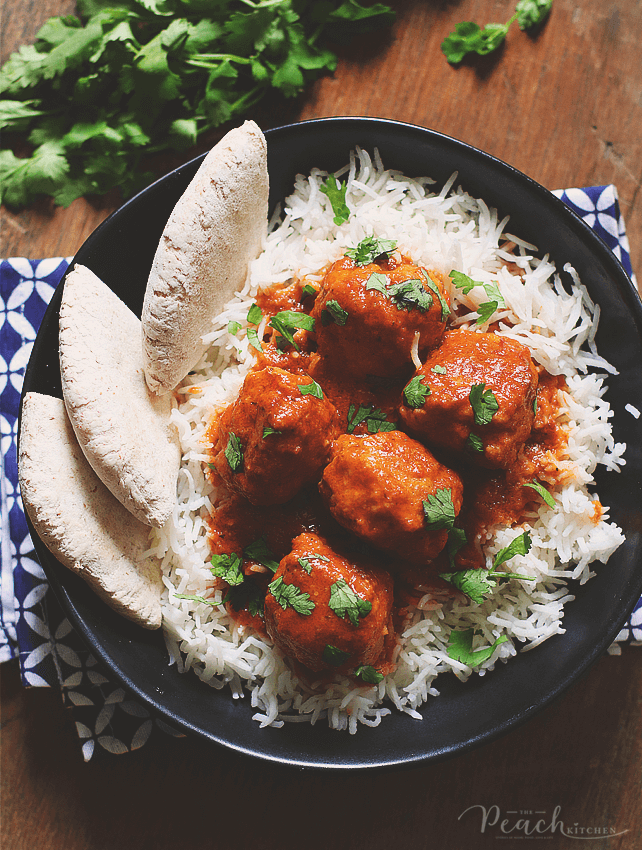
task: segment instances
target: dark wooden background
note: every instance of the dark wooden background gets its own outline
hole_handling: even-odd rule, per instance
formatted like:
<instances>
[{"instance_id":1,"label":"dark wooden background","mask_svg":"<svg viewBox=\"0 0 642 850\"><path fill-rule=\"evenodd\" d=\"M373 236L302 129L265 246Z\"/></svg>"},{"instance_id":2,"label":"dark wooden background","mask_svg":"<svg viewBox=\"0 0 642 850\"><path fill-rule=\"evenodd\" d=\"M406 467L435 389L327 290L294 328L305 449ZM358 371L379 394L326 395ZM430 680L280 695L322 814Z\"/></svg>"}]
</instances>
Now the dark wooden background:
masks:
<instances>
[{"instance_id":1,"label":"dark wooden background","mask_svg":"<svg viewBox=\"0 0 642 850\"><path fill-rule=\"evenodd\" d=\"M256 763L188 739L157 739L139 751L118 757L101 752L84 765L71 717L62 709L59 694L47 689L22 690L13 663L1 667L2 847L13 850L91 850L105 848L253 848L268 850L335 846L377 850L411 843L420 850L492 847L502 836L497 826L482 833L480 809L459 818L469 806L497 806L503 811L547 811L549 817L557 805L567 829L592 838L589 847L619 850L642 847L642 648L626 648L621 657L604 657L565 696L534 719L495 742L443 763L389 773L324 775ZM499 53L453 68L444 61L438 45L459 20L506 21L513 11L513 0L409 0L393 3L399 15L393 31L366 37L341 52L337 73L318 81L298 100L264 102L252 115L264 129L300 119L347 114L384 117L415 123L455 136L511 163L550 189L614 183L617 187L631 245L634 270L640 271L642 140L642 10L638 0L607 2L555 0L549 21L534 38L513 27ZM0 256L71 256L103 218L119 204L117 197L79 201L64 211L42 201L21 212L1 210ZM73 0L4 0L2 61L21 44L29 42L49 15L73 13ZM554 848L578 847L578 839L557 834L546 840ZM526 840L516 831L512 840Z\"/></svg>"}]
</instances>

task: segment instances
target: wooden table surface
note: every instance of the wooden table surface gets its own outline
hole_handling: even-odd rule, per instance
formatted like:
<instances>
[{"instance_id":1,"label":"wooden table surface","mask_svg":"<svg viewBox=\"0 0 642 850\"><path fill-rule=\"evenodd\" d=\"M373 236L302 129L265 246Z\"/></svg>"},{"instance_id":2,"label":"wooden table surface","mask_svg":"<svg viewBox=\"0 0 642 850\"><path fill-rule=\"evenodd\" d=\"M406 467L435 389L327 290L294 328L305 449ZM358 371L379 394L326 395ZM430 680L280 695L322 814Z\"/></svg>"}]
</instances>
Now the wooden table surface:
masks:
<instances>
[{"instance_id":1,"label":"wooden table surface","mask_svg":"<svg viewBox=\"0 0 642 850\"><path fill-rule=\"evenodd\" d=\"M480 749L439 764L388 773L327 775L256 763L226 751L208 749L192 739L157 739L134 753L115 757L100 751L88 765L83 762L71 717L62 709L59 694L47 689L22 690L14 664L2 666L2 845L6 850L124 848L266 848L322 847L381 848L413 842L419 848L451 850L492 846L498 840L527 840L522 826L502 833L495 816L519 819L513 812L555 812L571 836L542 834L553 848L571 848L590 836L592 848L642 848L642 648L626 648L621 656L604 656L581 682L530 722ZM296 100L263 104L251 114L264 129L300 119L347 114L385 117L419 124L457 137L511 163L550 189L615 183L631 244L634 269L640 273L642 138L642 13L638 0L607 3L555 0L549 21L534 38L513 27L501 52L454 68L444 61L438 45L459 20L506 21L514 6L507 0L409 0L395 3L399 16L393 31L368 37L341 51L337 72L318 81ZM63 211L43 201L21 211L1 211L1 256L71 256L103 218L118 205L117 197L78 201ZM73 12L72 0L4 0L2 61L21 44L29 42L48 16ZM483 806L490 817L485 832L482 828Z\"/></svg>"}]
</instances>

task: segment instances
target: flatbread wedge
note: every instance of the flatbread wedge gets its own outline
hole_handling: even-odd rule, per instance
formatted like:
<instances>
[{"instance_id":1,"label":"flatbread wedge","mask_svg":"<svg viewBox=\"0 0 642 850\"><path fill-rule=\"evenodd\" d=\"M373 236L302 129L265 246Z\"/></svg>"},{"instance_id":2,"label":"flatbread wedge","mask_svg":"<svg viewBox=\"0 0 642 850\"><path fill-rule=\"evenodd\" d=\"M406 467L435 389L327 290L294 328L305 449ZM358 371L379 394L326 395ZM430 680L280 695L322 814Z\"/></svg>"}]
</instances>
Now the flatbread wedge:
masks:
<instances>
[{"instance_id":1,"label":"flatbread wedge","mask_svg":"<svg viewBox=\"0 0 642 850\"><path fill-rule=\"evenodd\" d=\"M212 320L229 300L244 284L250 262L259 254L267 228L268 196L267 150L264 136L255 122L247 121L242 127L231 130L209 153L173 210L165 227L154 258L147 285L142 312L144 365L148 386L156 393L172 391L207 350L201 339L211 328Z\"/></svg>"},{"instance_id":2,"label":"flatbread wedge","mask_svg":"<svg viewBox=\"0 0 642 850\"><path fill-rule=\"evenodd\" d=\"M89 269L77 264L65 280L60 311L60 366L64 401L78 441L94 471L117 499L142 522L160 528L170 515L176 502L176 484L180 462L180 450L176 429L170 423L172 396L158 396L149 391L143 372L140 319Z\"/></svg>"},{"instance_id":3,"label":"flatbread wedge","mask_svg":"<svg viewBox=\"0 0 642 850\"><path fill-rule=\"evenodd\" d=\"M19 478L24 506L38 535L59 562L81 576L104 601L125 617L149 629L157 629L161 624L161 597L162 583L158 561L143 556L148 547L149 527L139 522L111 494L100 481L87 462L76 440L62 400L37 393L26 393L23 404L20 435Z\"/></svg>"}]
</instances>

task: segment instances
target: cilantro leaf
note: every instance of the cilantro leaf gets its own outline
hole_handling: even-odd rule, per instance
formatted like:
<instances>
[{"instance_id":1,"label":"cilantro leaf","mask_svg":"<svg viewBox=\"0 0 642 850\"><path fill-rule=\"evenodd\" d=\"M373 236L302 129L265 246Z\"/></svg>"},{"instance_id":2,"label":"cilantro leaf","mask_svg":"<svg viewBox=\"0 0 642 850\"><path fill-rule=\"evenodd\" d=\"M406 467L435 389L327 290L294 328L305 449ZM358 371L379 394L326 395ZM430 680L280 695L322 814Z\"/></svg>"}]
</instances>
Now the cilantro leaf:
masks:
<instances>
[{"instance_id":1,"label":"cilantro leaf","mask_svg":"<svg viewBox=\"0 0 642 850\"><path fill-rule=\"evenodd\" d=\"M183 599L205 604L212 606L216 606L220 603L215 602L212 600L199 595L181 594L173 594L175 599Z\"/></svg>"},{"instance_id":2,"label":"cilantro leaf","mask_svg":"<svg viewBox=\"0 0 642 850\"><path fill-rule=\"evenodd\" d=\"M322 400L324 397L323 392L321 387L318 383L311 379L311 383L307 384L299 384L298 387L302 395L311 395L316 398Z\"/></svg>"},{"instance_id":3,"label":"cilantro leaf","mask_svg":"<svg viewBox=\"0 0 642 850\"><path fill-rule=\"evenodd\" d=\"M224 451L224 454L230 468L235 474L241 471L243 467L243 447L239 438L232 432L230 431L227 445Z\"/></svg>"},{"instance_id":4,"label":"cilantro leaf","mask_svg":"<svg viewBox=\"0 0 642 850\"><path fill-rule=\"evenodd\" d=\"M366 282L366 290L375 290L387 296L388 295L388 291L387 287L388 279L386 275L378 272L373 272Z\"/></svg>"},{"instance_id":5,"label":"cilantro leaf","mask_svg":"<svg viewBox=\"0 0 642 850\"><path fill-rule=\"evenodd\" d=\"M353 260L357 266L366 265L374 262L380 258L387 258L396 248L397 241L382 239L372 236L363 239L356 248L347 249L344 254Z\"/></svg>"},{"instance_id":6,"label":"cilantro leaf","mask_svg":"<svg viewBox=\"0 0 642 850\"><path fill-rule=\"evenodd\" d=\"M429 530L434 531L453 528L456 516L454 506L452 499L452 490L449 488L440 488L433 494L428 495L427 499L423 501L423 507L426 525Z\"/></svg>"},{"instance_id":7,"label":"cilantro leaf","mask_svg":"<svg viewBox=\"0 0 642 850\"><path fill-rule=\"evenodd\" d=\"M310 296L316 296L318 291L315 287L309 284L307 284L302 288L301 299L302 300Z\"/></svg>"},{"instance_id":8,"label":"cilantro leaf","mask_svg":"<svg viewBox=\"0 0 642 850\"><path fill-rule=\"evenodd\" d=\"M552 0L519 0L516 6L517 19L520 30L526 30L542 22L548 14L552 5Z\"/></svg>"},{"instance_id":9,"label":"cilantro leaf","mask_svg":"<svg viewBox=\"0 0 642 850\"><path fill-rule=\"evenodd\" d=\"M489 573L484 569L476 569L454 571L450 573L441 573L440 577L451 583L459 590L464 593L475 603L480 604L484 601L486 595L492 591L496 585L494 580L489 577Z\"/></svg>"},{"instance_id":10,"label":"cilantro leaf","mask_svg":"<svg viewBox=\"0 0 642 850\"><path fill-rule=\"evenodd\" d=\"M250 308L247 315L247 321L251 324L259 325L263 317L262 312L257 303L253 303Z\"/></svg>"},{"instance_id":11,"label":"cilantro leaf","mask_svg":"<svg viewBox=\"0 0 642 850\"><path fill-rule=\"evenodd\" d=\"M499 566L518 554L524 555L528 553L531 547L532 541L529 533L525 531L520 535L512 540L509 545L496 554L493 565L494 571Z\"/></svg>"},{"instance_id":12,"label":"cilantro leaf","mask_svg":"<svg viewBox=\"0 0 642 850\"><path fill-rule=\"evenodd\" d=\"M472 385L469 395L470 403L474 413L474 422L478 425L485 425L490 423L494 414L499 408L499 404L495 395L491 390L485 390L485 383Z\"/></svg>"},{"instance_id":13,"label":"cilantro leaf","mask_svg":"<svg viewBox=\"0 0 642 850\"><path fill-rule=\"evenodd\" d=\"M320 187L320 191L327 196L331 204L334 215L334 221L335 225L339 226L350 218L350 211L346 204L345 198L346 194L347 184L339 181L331 174L326 181Z\"/></svg>"},{"instance_id":14,"label":"cilantro leaf","mask_svg":"<svg viewBox=\"0 0 642 850\"><path fill-rule=\"evenodd\" d=\"M449 63L454 64L461 62L466 55L470 53L485 55L497 49L505 39L508 29L514 18L504 25L494 23L488 24L482 29L477 23L468 21L459 23L455 26L455 31L447 36L441 44L441 50Z\"/></svg>"},{"instance_id":15,"label":"cilantro leaf","mask_svg":"<svg viewBox=\"0 0 642 850\"><path fill-rule=\"evenodd\" d=\"M273 428L269 426L265 426L263 430L262 436L264 440L267 436L276 435L280 435L282 432Z\"/></svg>"},{"instance_id":16,"label":"cilantro leaf","mask_svg":"<svg viewBox=\"0 0 642 850\"><path fill-rule=\"evenodd\" d=\"M340 326L345 326L349 316L348 312L342 308L338 301L332 299L327 301L325 307L322 312L322 323L325 325L329 324L333 322Z\"/></svg>"},{"instance_id":17,"label":"cilantro leaf","mask_svg":"<svg viewBox=\"0 0 642 850\"><path fill-rule=\"evenodd\" d=\"M253 581L246 579L241 585L230 587L222 603L229 604L236 610L241 610L246 608L252 616L263 615L264 599L264 594L258 585Z\"/></svg>"},{"instance_id":18,"label":"cilantro leaf","mask_svg":"<svg viewBox=\"0 0 642 850\"><path fill-rule=\"evenodd\" d=\"M347 433L352 434L357 426L364 422L366 423L369 433L388 432L396 429L395 423L388 421L384 412L378 408L374 408L374 405L361 405L357 409L355 404L351 404L349 408L347 423Z\"/></svg>"},{"instance_id":19,"label":"cilantro leaf","mask_svg":"<svg viewBox=\"0 0 642 850\"><path fill-rule=\"evenodd\" d=\"M236 335L241 328L241 324L236 321L230 321L227 327L227 331L232 335Z\"/></svg>"},{"instance_id":20,"label":"cilantro leaf","mask_svg":"<svg viewBox=\"0 0 642 850\"><path fill-rule=\"evenodd\" d=\"M264 535L247 546L243 551L245 558L255 561L266 567L275 573L278 568L279 563L268 546Z\"/></svg>"},{"instance_id":21,"label":"cilantro leaf","mask_svg":"<svg viewBox=\"0 0 642 850\"><path fill-rule=\"evenodd\" d=\"M242 558L235 553L228 553L230 554L213 555L211 559L211 565L210 570L213 575L224 580L231 586L240 585L244 580L244 575L241 569L242 563Z\"/></svg>"},{"instance_id":22,"label":"cilantro leaf","mask_svg":"<svg viewBox=\"0 0 642 850\"><path fill-rule=\"evenodd\" d=\"M356 627L359 625L359 619L368 615L372 608L372 603L358 596L346 581L341 578L331 585L330 592L329 606L340 619L344 619L347 616L352 625Z\"/></svg>"},{"instance_id":23,"label":"cilantro leaf","mask_svg":"<svg viewBox=\"0 0 642 850\"><path fill-rule=\"evenodd\" d=\"M322 657L324 662L329 666L338 667L345 663L350 657L351 653L342 650L327 643L323 651Z\"/></svg>"},{"instance_id":24,"label":"cilantro leaf","mask_svg":"<svg viewBox=\"0 0 642 850\"><path fill-rule=\"evenodd\" d=\"M523 486L531 488L537 492L542 498L549 507L555 508L556 503L554 498L549 491L545 488L538 482L534 480L535 481L523 484Z\"/></svg>"},{"instance_id":25,"label":"cilantro leaf","mask_svg":"<svg viewBox=\"0 0 642 850\"><path fill-rule=\"evenodd\" d=\"M482 439L477 436L471 432L468 437L466 443L466 448L473 452L478 453L484 453L484 445Z\"/></svg>"},{"instance_id":26,"label":"cilantro leaf","mask_svg":"<svg viewBox=\"0 0 642 850\"><path fill-rule=\"evenodd\" d=\"M362 664L355 668L354 675L360 678L364 681L370 684L379 684L384 678L383 674L378 671L373 667L369 665L364 665Z\"/></svg>"},{"instance_id":27,"label":"cilantro leaf","mask_svg":"<svg viewBox=\"0 0 642 850\"><path fill-rule=\"evenodd\" d=\"M435 366L431 368L431 371L436 374L440 374L443 375L447 374L447 369L443 366L439 364L436 364Z\"/></svg>"},{"instance_id":28,"label":"cilantro leaf","mask_svg":"<svg viewBox=\"0 0 642 850\"><path fill-rule=\"evenodd\" d=\"M480 281L476 281L463 273L453 269L449 274L449 276L453 281L454 285L458 288L462 290L464 295L467 295L475 286L482 285Z\"/></svg>"},{"instance_id":29,"label":"cilantro leaf","mask_svg":"<svg viewBox=\"0 0 642 850\"><path fill-rule=\"evenodd\" d=\"M308 558L298 557L298 562L303 569L310 575L312 571L312 566Z\"/></svg>"},{"instance_id":30,"label":"cilantro leaf","mask_svg":"<svg viewBox=\"0 0 642 850\"><path fill-rule=\"evenodd\" d=\"M479 305L477 309L478 315L476 322L477 325L483 324L489 321L489 320L499 307L498 303L494 301L490 302L484 302Z\"/></svg>"},{"instance_id":31,"label":"cilantro leaf","mask_svg":"<svg viewBox=\"0 0 642 850\"><path fill-rule=\"evenodd\" d=\"M297 613L306 616L311 615L316 606L307 593L302 591L294 584L285 584L284 579L280 577L271 582L268 586L269 591L274 597L278 604L285 610L290 607Z\"/></svg>"},{"instance_id":32,"label":"cilantro leaf","mask_svg":"<svg viewBox=\"0 0 642 850\"><path fill-rule=\"evenodd\" d=\"M281 311L270 319L269 326L274 329L298 351L301 351L298 345L294 340L294 333L299 329L313 331L315 327L315 319L305 313L294 311Z\"/></svg>"},{"instance_id":33,"label":"cilantro leaf","mask_svg":"<svg viewBox=\"0 0 642 850\"><path fill-rule=\"evenodd\" d=\"M385 293L395 304L398 310L406 310L410 312L412 309L416 308L423 312L427 311L431 308L433 301L432 296L424 288L419 279L411 279L393 284L386 289Z\"/></svg>"},{"instance_id":34,"label":"cilantro leaf","mask_svg":"<svg viewBox=\"0 0 642 850\"><path fill-rule=\"evenodd\" d=\"M462 631L452 630L449 637L448 648L448 656L471 667L479 666L481 664L490 659L497 647L508 640L507 635L502 635L493 642L492 646L474 651L472 649L472 645L474 632L473 627Z\"/></svg>"},{"instance_id":35,"label":"cilantro leaf","mask_svg":"<svg viewBox=\"0 0 642 850\"><path fill-rule=\"evenodd\" d=\"M248 328L246 333L248 342L250 345L260 352L263 351L261 343L259 339L257 330L253 328Z\"/></svg>"},{"instance_id":36,"label":"cilantro leaf","mask_svg":"<svg viewBox=\"0 0 642 850\"><path fill-rule=\"evenodd\" d=\"M448 530L447 548L446 548L451 568L455 568L455 556L467 543L467 536L465 530L457 527L453 527Z\"/></svg>"},{"instance_id":37,"label":"cilantro leaf","mask_svg":"<svg viewBox=\"0 0 642 850\"><path fill-rule=\"evenodd\" d=\"M423 383L423 376L417 375L411 379L404 389L403 393L407 406L413 409L417 409L423 405L427 397L432 394L429 386Z\"/></svg>"},{"instance_id":38,"label":"cilantro leaf","mask_svg":"<svg viewBox=\"0 0 642 850\"><path fill-rule=\"evenodd\" d=\"M441 291L424 269L420 269L421 272L424 278L425 285L437 296L441 307L441 319L442 323L445 322L447 317L452 314L449 306Z\"/></svg>"}]
</instances>

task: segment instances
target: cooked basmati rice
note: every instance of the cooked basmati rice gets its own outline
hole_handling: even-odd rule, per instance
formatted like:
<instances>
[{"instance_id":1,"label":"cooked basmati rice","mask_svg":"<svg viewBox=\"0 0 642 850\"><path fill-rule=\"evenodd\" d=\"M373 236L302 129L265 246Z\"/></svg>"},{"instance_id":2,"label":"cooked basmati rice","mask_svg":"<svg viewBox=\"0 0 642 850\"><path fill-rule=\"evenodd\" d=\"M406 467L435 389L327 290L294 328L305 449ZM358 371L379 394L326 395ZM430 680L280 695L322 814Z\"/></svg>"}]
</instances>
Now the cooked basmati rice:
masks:
<instances>
[{"instance_id":1,"label":"cooked basmati rice","mask_svg":"<svg viewBox=\"0 0 642 850\"><path fill-rule=\"evenodd\" d=\"M605 562L624 540L621 530L608 520L606 509L596 521L596 495L589 493L598 463L615 472L623 463L624 445L613 443L609 404L603 399L606 374L616 371L596 353L594 338L599 312L571 266L564 267L572 283L567 289L548 257L536 257L536 247L504 231L508 220L498 220L496 211L456 186L456 173L436 195L428 178L411 179L384 167L378 156L358 150L337 177L347 180L346 202L352 214L347 222L337 227L328 198L319 190L328 173L317 170L297 178L293 194L285 201L284 212L271 223L263 252L251 266L244 287L213 322L206 339L211 349L178 390L180 402L172 414L180 436L183 454L175 512L164 528L152 531L151 553L161 560L164 579L163 624L170 657L181 671L190 670L215 689L229 688L236 699L249 694L254 717L262 726L323 719L333 728L355 732L360 724L376 726L393 708L420 719L419 707L438 692L434 681L440 673L452 671L460 680L492 670L495 664L563 632L563 605L572 600L566 580L588 581L594 562ZM367 687L339 674L331 685L298 680L280 653L269 642L235 621L220 603L221 591L202 601L176 599L176 593L207 598L212 584L207 520L217 494L203 472L209 457L206 432L216 414L235 397L254 358L245 330L230 332L229 322L247 328L247 314L260 288L301 278L320 282L324 268L368 235L397 240L399 251L447 278L454 267L482 283L497 282L506 305L493 315L501 333L528 346L536 363L567 380L564 415L568 432L567 456L561 463L564 484L555 491L555 509L544 504L525 518L533 542L528 554L516 556L502 568L538 579L534 582L516 578L497 587L481 605L427 592L407 619L394 656L397 669L378 684ZM478 633L475 648L490 646L501 635L507 636L488 660L474 669L448 656L450 630L473 627ZM450 299L458 308L454 326L474 327L484 288L478 286L465 295L453 288ZM500 526L484 550L489 567L495 554L513 540L516 530Z\"/></svg>"}]
</instances>

